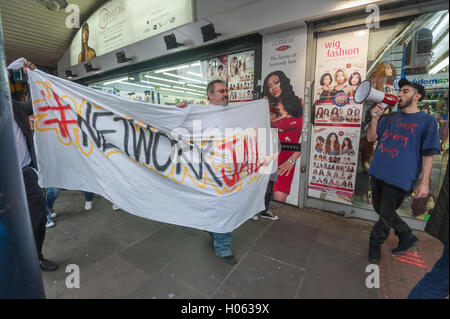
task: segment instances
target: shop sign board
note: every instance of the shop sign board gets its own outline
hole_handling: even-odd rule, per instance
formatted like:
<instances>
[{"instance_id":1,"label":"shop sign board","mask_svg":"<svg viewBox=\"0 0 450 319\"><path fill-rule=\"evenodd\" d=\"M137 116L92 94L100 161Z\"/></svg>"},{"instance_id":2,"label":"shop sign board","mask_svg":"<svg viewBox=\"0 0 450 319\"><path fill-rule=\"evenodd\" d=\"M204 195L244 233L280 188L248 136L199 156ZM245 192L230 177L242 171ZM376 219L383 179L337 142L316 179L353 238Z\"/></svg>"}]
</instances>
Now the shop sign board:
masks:
<instances>
[{"instance_id":1,"label":"shop sign board","mask_svg":"<svg viewBox=\"0 0 450 319\"><path fill-rule=\"evenodd\" d=\"M71 66L88 61L94 57L99 56L156 35L170 30L193 21L193 11L192 0L173 0L169 1L159 0L146 1L136 0L113 0L108 2L97 10L80 28L76 34L70 46L70 64Z\"/></svg>"},{"instance_id":2,"label":"shop sign board","mask_svg":"<svg viewBox=\"0 0 450 319\"><path fill-rule=\"evenodd\" d=\"M439 73L434 75L428 74L407 75L405 76L410 82L423 85L425 89L448 89L449 85L449 73ZM401 77L397 76L394 80L394 85L396 90L399 91L398 83Z\"/></svg>"}]
</instances>

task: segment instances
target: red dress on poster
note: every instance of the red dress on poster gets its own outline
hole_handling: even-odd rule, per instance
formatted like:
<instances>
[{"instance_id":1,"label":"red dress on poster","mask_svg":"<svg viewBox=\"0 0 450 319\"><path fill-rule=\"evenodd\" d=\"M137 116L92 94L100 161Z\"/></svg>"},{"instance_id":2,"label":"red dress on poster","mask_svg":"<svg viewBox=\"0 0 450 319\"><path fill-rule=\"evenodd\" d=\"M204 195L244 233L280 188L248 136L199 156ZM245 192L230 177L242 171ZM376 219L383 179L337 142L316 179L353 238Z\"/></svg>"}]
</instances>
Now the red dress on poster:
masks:
<instances>
[{"instance_id":1,"label":"red dress on poster","mask_svg":"<svg viewBox=\"0 0 450 319\"><path fill-rule=\"evenodd\" d=\"M302 117L297 118L289 116L282 119L276 121L272 123L273 127L278 129L278 135L280 143L291 143L296 144L299 142L302 131ZM288 194L290 193L291 185L293 178L295 170L295 166L286 177L286 174L278 175L278 178L273 187L273 191L279 191ZM278 157L278 167L288 160L290 156L295 152L293 151L281 150L281 151Z\"/></svg>"}]
</instances>

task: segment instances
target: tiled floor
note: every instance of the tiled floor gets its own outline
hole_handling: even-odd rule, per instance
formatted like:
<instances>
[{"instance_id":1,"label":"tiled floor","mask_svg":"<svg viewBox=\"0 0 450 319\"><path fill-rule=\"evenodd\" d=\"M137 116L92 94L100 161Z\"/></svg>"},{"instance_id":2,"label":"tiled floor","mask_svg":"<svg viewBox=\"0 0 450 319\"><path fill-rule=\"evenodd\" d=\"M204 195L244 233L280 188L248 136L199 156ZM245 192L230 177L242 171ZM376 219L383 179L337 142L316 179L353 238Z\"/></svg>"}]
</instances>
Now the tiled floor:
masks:
<instances>
[{"instance_id":1,"label":"tiled floor","mask_svg":"<svg viewBox=\"0 0 450 319\"><path fill-rule=\"evenodd\" d=\"M366 284L368 260L367 256L368 238L373 222L356 219L347 219L337 214L307 209L301 209L278 203L271 203L271 210L281 218L277 221L261 219L257 221L249 220L233 232L233 250L239 261L234 267L223 263L214 253L211 237L204 231L157 222L134 216L121 210L113 211L109 202L100 197L94 199L93 210L84 212L84 199L80 192L62 191L55 205L57 211L56 226L47 230L44 251L46 258L56 261L60 267L56 272L43 273L44 284L48 298L154 298L162 299L184 298L237 298L241 299L347 298L352 299L405 298L414 285L434 264L442 253L442 243L423 232L414 231L422 242L405 256L396 259L390 252L398 243L393 233L383 247L383 257L380 265L380 288L367 289ZM68 264L77 264L80 270L80 288L66 288L66 279L69 273L65 271Z\"/></svg>"}]
</instances>

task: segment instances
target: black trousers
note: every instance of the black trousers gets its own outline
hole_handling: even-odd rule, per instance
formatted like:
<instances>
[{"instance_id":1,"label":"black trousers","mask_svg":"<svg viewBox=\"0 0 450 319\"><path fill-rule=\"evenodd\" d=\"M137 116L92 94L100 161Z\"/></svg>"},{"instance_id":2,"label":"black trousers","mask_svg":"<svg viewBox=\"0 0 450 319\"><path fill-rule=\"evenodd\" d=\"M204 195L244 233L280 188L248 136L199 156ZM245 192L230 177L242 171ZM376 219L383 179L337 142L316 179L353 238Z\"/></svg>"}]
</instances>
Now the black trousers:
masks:
<instances>
[{"instance_id":1,"label":"black trousers","mask_svg":"<svg viewBox=\"0 0 450 319\"><path fill-rule=\"evenodd\" d=\"M381 246L389 236L391 228L394 228L395 233L400 239L400 240L411 236L412 232L410 228L401 218L396 212L396 211L400 206L404 199L409 193L395 186L389 184L381 180L371 177L372 198L373 206L376 212L379 216L379 219L372 229L370 236L370 244L372 245Z\"/></svg>"},{"instance_id":2,"label":"black trousers","mask_svg":"<svg viewBox=\"0 0 450 319\"><path fill-rule=\"evenodd\" d=\"M46 229L46 214L45 199L41 188L38 183L38 178L36 173L31 168L27 167L23 169L23 175L29 211L36 247L39 258L43 258L42 252L42 248L45 237Z\"/></svg>"},{"instance_id":3,"label":"black trousers","mask_svg":"<svg viewBox=\"0 0 450 319\"><path fill-rule=\"evenodd\" d=\"M272 198L273 188L274 183L273 181L269 181L266 191L265 198L265 210L263 212L267 211L269 206L269 204Z\"/></svg>"}]
</instances>

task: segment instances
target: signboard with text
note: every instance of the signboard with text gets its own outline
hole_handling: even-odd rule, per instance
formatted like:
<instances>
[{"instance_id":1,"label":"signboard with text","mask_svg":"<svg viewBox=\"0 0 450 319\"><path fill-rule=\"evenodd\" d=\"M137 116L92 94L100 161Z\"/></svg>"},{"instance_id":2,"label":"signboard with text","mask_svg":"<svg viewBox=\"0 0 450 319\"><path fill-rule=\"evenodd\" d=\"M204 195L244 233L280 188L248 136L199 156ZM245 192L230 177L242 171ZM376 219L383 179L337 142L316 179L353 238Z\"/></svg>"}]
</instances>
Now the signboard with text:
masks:
<instances>
[{"instance_id":1,"label":"signboard with text","mask_svg":"<svg viewBox=\"0 0 450 319\"><path fill-rule=\"evenodd\" d=\"M188 23L193 22L193 13L192 0L173 0L169 1L159 0L148 1L132 0L112 0L107 3L97 10L81 27L72 41L70 48L70 61L71 66L79 63L86 62L93 58L167 31Z\"/></svg>"}]
</instances>

